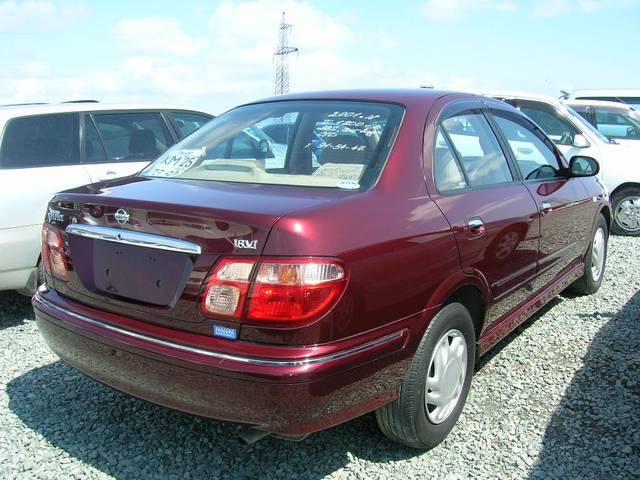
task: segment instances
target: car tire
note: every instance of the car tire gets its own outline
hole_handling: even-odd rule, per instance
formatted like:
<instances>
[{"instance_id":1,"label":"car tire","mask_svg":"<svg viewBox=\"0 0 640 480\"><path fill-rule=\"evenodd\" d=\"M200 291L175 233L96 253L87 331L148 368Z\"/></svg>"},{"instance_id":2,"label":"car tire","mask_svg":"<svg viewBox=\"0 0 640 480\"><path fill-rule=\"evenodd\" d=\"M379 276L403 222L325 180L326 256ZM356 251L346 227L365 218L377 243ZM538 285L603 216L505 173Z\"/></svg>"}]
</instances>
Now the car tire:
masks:
<instances>
[{"instance_id":1,"label":"car tire","mask_svg":"<svg viewBox=\"0 0 640 480\"><path fill-rule=\"evenodd\" d=\"M403 380L398 398L391 403L382 407L376 411L376 418L379 426L384 435L391 440L410 447L424 450L433 448L443 440L453 428L462 410L468 394L474 369L476 354L475 332L472 319L468 310L461 303L450 303L441 309L428 326ZM441 407L432 402L439 396L444 396ZM453 356L443 361L443 353Z\"/></svg>"},{"instance_id":2,"label":"car tire","mask_svg":"<svg viewBox=\"0 0 640 480\"><path fill-rule=\"evenodd\" d=\"M640 187L625 187L615 194L612 199L612 206L613 218L611 230L615 235L640 236Z\"/></svg>"},{"instance_id":3,"label":"car tire","mask_svg":"<svg viewBox=\"0 0 640 480\"><path fill-rule=\"evenodd\" d=\"M601 285L604 276L606 265L606 259L608 247L608 229L606 220L602 214L599 214L591 238L585 258L584 272L581 278L572 284L569 288L570 291L579 295L588 295L597 292Z\"/></svg>"}]
</instances>

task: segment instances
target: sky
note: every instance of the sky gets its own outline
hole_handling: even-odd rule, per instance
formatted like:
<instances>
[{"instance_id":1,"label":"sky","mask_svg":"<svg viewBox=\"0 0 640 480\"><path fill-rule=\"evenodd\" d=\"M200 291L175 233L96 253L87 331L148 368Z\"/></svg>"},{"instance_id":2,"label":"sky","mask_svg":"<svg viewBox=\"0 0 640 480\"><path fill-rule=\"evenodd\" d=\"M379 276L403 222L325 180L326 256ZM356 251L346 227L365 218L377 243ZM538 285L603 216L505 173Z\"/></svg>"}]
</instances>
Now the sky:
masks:
<instances>
[{"instance_id":1,"label":"sky","mask_svg":"<svg viewBox=\"0 0 640 480\"><path fill-rule=\"evenodd\" d=\"M0 0L0 104L23 102L52 102L89 98L107 102L163 103L218 114L236 105L273 95L278 25L283 11L292 27L289 44L300 51L289 59L291 92L340 88L415 87L426 84L445 89L514 90L559 95L561 89L596 88L640 88L640 64L637 51L640 44L640 0L550 0L528 1L506 0L359 0L285 1L275 0L178 1Z\"/></svg>"}]
</instances>

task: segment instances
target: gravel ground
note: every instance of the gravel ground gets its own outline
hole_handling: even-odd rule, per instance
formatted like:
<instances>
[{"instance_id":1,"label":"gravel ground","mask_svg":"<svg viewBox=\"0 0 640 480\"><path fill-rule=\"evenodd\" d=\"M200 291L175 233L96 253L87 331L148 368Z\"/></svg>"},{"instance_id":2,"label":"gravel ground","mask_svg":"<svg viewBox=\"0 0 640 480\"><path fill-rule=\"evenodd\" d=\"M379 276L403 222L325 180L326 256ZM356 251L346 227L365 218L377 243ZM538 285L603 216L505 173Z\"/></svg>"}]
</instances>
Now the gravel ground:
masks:
<instances>
[{"instance_id":1,"label":"gravel ground","mask_svg":"<svg viewBox=\"0 0 640 480\"><path fill-rule=\"evenodd\" d=\"M456 428L444 443L426 454L391 444L379 433L372 414L294 443L267 438L249 447L237 440L237 427L192 417L127 397L98 384L57 360L40 339L28 299L8 292L0 292L0 478L355 478L420 478L530 478L535 479L640 478L640 280L639 239L615 237L611 239L608 269L603 287L595 296L579 298L559 297L482 359L466 406Z\"/></svg>"}]
</instances>

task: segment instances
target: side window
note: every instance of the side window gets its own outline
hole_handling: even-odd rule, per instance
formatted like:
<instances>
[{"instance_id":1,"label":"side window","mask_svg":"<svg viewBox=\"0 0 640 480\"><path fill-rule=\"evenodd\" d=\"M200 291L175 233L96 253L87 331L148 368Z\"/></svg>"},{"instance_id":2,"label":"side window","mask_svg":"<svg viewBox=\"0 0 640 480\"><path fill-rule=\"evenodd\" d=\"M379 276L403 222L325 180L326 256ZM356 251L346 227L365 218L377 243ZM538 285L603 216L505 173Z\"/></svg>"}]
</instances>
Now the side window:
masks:
<instances>
[{"instance_id":1,"label":"side window","mask_svg":"<svg viewBox=\"0 0 640 480\"><path fill-rule=\"evenodd\" d=\"M555 143L559 145L573 145L575 135L580 133L577 129L562 117L561 114L550 107L535 103L523 102L518 102L518 108L536 123L547 135Z\"/></svg>"},{"instance_id":2,"label":"side window","mask_svg":"<svg viewBox=\"0 0 640 480\"><path fill-rule=\"evenodd\" d=\"M122 113L94 114L93 117L105 144L110 161L142 161L154 159L166 150L171 145L172 141L164 121L159 112L145 112L141 113Z\"/></svg>"},{"instance_id":3,"label":"side window","mask_svg":"<svg viewBox=\"0 0 640 480\"><path fill-rule=\"evenodd\" d=\"M640 115L633 118L634 113L627 113L626 115L618 110L609 108L595 107L595 116L597 124L597 128L604 136L615 138L640 138Z\"/></svg>"},{"instance_id":4,"label":"side window","mask_svg":"<svg viewBox=\"0 0 640 480\"><path fill-rule=\"evenodd\" d=\"M545 144L544 140L533 131L533 125L530 127L525 126L526 120L508 118L501 113L494 112L494 117L499 127L506 138L520 170L525 179L546 179L559 177L563 176L561 170L559 160L555 152L549 145Z\"/></svg>"},{"instance_id":5,"label":"side window","mask_svg":"<svg viewBox=\"0 0 640 480\"><path fill-rule=\"evenodd\" d=\"M107 162L107 156L95 126L93 122L89 116L85 117L84 134L85 160L86 163L92 163Z\"/></svg>"},{"instance_id":6,"label":"side window","mask_svg":"<svg viewBox=\"0 0 640 480\"><path fill-rule=\"evenodd\" d=\"M176 112L170 112L171 119L178 133L179 139L181 139L185 137L201 127L211 119L211 117L205 115L187 112Z\"/></svg>"},{"instance_id":7,"label":"side window","mask_svg":"<svg viewBox=\"0 0 640 480\"><path fill-rule=\"evenodd\" d=\"M5 128L0 153L0 164L4 169L15 168L28 168L80 164L79 145L79 113L66 113L64 114L51 114L16 118L9 121Z\"/></svg>"},{"instance_id":8,"label":"side window","mask_svg":"<svg viewBox=\"0 0 640 480\"><path fill-rule=\"evenodd\" d=\"M513 178L506 158L488 122L481 113L468 113L450 117L442 122L442 127L448 136L472 187L501 184L511 182Z\"/></svg>"},{"instance_id":9,"label":"side window","mask_svg":"<svg viewBox=\"0 0 640 480\"><path fill-rule=\"evenodd\" d=\"M442 132L442 130L439 126L436 133L436 139L433 158L433 166L435 183L439 191L447 191L467 188L466 182L454 156L452 149Z\"/></svg>"},{"instance_id":10,"label":"side window","mask_svg":"<svg viewBox=\"0 0 640 480\"><path fill-rule=\"evenodd\" d=\"M593 119L588 106L580 105L572 105L571 108L576 112L584 119L588 122L595 127L596 125Z\"/></svg>"}]
</instances>

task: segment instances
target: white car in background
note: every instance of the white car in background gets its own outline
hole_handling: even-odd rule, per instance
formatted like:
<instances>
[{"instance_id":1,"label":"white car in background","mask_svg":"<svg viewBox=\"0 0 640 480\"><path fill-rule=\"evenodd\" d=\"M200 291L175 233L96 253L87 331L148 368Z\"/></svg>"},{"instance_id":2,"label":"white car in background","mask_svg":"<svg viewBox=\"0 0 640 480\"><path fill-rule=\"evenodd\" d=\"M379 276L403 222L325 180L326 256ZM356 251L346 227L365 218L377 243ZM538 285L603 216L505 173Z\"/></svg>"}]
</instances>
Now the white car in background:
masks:
<instances>
[{"instance_id":1,"label":"white car in background","mask_svg":"<svg viewBox=\"0 0 640 480\"><path fill-rule=\"evenodd\" d=\"M46 214L55 215L61 212L45 212L47 203L56 192L84 185L130 175L139 171L169 147L208 121L212 116L206 113L163 106L135 105L110 105L87 101L56 104L43 104L0 106L0 258L0 290L16 290L26 294L32 293L38 284L40 256L41 227Z\"/></svg>"},{"instance_id":2,"label":"white car in background","mask_svg":"<svg viewBox=\"0 0 640 480\"><path fill-rule=\"evenodd\" d=\"M567 100L563 102L572 108L609 139L614 139L617 143L636 142L640 141L640 112L626 103L592 100Z\"/></svg>"},{"instance_id":3,"label":"white car in background","mask_svg":"<svg viewBox=\"0 0 640 480\"><path fill-rule=\"evenodd\" d=\"M563 92L563 100L589 100L610 101L628 104L638 110L640 110L640 89L593 89L589 90L577 90L570 92Z\"/></svg>"},{"instance_id":4,"label":"white car in background","mask_svg":"<svg viewBox=\"0 0 640 480\"><path fill-rule=\"evenodd\" d=\"M597 159L601 168L598 176L609 192L613 212L612 229L614 233L623 235L640 236L640 142L613 143L570 107L559 100L552 97L523 93L492 93L486 95L506 102L519 109L535 122L554 142L567 159L575 155L585 155Z\"/></svg>"}]
</instances>

